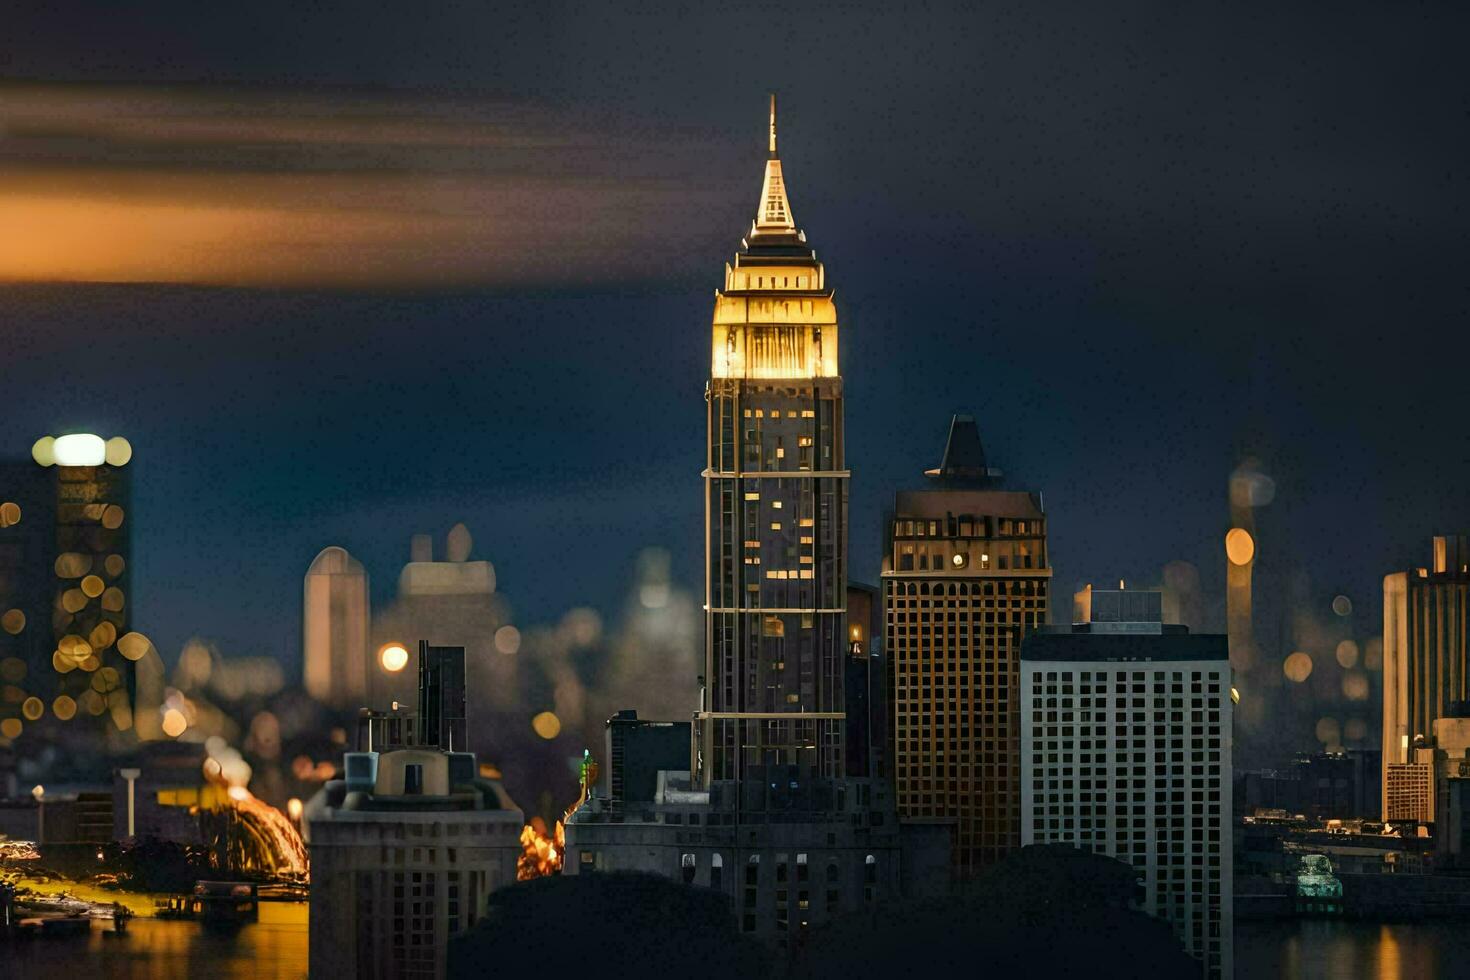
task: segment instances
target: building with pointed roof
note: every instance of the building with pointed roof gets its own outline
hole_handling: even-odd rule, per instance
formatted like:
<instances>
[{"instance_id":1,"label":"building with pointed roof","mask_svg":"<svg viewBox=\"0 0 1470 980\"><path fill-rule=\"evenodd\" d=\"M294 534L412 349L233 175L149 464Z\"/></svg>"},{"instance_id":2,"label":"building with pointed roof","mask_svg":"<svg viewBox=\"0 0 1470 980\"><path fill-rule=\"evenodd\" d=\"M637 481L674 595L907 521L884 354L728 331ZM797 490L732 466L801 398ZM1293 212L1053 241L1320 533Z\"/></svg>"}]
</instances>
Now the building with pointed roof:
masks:
<instances>
[{"instance_id":1,"label":"building with pointed roof","mask_svg":"<svg viewBox=\"0 0 1470 980\"><path fill-rule=\"evenodd\" d=\"M844 462L842 379L839 372L837 314L823 266L794 221L776 141L775 97L771 101L769 148L757 214L714 299L711 375L706 391L709 439L705 470L707 547L706 702L696 721L695 781L706 790L718 782L741 786L745 806L763 809L770 786L801 791L843 777L848 474Z\"/></svg>"},{"instance_id":2,"label":"building with pointed roof","mask_svg":"<svg viewBox=\"0 0 1470 980\"><path fill-rule=\"evenodd\" d=\"M882 684L857 683L856 667L868 668L870 618L847 623L847 473L844 464L842 379L839 372L837 315L822 265L795 224L776 147L773 99L769 151L756 217L715 296L704 482L707 540L705 676L687 766L666 770L668 730L658 734L659 751L643 754L617 730L655 724L629 715L610 720L608 788L644 783L640 792L596 791L567 818L564 875L646 870L726 894L742 931L785 945L809 927L944 883L949 830L932 824L899 825L886 779L874 778L871 749L861 739L854 745L863 758L848 762L848 681L865 697Z\"/></svg>"},{"instance_id":3,"label":"building with pointed roof","mask_svg":"<svg viewBox=\"0 0 1470 980\"><path fill-rule=\"evenodd\" d=\"M1018 675L1020 644L1025 633L1047 622L1051 572L1047 555L1046 522L1040 494L1000 488L1000 472L988 467L974 417L958 414L952 419L940 465L926 472L930 487L898 492L886 525L882 579L891 767L899 815L906 820L953 820L952 868L961 877L973 875L1020 844Z\"/></svg>"}]
</instances>

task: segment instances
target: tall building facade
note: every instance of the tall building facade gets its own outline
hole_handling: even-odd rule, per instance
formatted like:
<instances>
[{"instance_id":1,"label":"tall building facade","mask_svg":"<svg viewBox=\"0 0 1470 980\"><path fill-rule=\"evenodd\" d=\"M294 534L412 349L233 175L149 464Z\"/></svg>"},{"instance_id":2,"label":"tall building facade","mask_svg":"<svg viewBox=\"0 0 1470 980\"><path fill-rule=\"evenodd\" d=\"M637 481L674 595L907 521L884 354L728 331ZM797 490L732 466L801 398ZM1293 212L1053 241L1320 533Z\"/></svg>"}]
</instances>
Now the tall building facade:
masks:
<instances>
[{"instance_id":1,"label":"tall building facade","mask_svg":"<svg viewBox=\"0 0 1470 980\"><path fill-rule=\"evenodd\" d=\"M1040 494L998 489L1000 473L987 467L974 418L958 414L952 421L941 465L925 474L933 482L929 489L898 492L888 524L882 580L888 677L888 726L892 734L890 763L900 815L910 819L949 819L956 822L952 856L955 873L970 876L1020 844L1019 740L1017 702L1020 643L1026 633L1047 621L1050 578L1045 517Z\"/></svg>"},{"instance_id":2,"label":"tall building facade","mask_svg":"<svg viewBox=\"0 0 1470 980\"><path fill-rule=\"evenodd\" d=\"M1143 886L1142 909L1169 922L1187 951L1200 961L1202 978L1232 977L1232 698L1227 636L1191 635L1184 626L1164 626L1158 592L1088 592L1082 621L1070 627L1049 627L1029 635L1021 651L1021 700L1022 844L1065 843L1131 864Z\"/></svg>"},{"instance_id":3,"label":"tall building facade","mask_svg":"<svg viewBox=\"0 0 1470 980\"><path fill-rule=\"evenodd\" d=\"M132 642L117 642L128 635L132 601L129 563L131 559L131 446L121 436L106 440L92 434L72 434L58 438L44 437L35 444L31 459L0 462L0 681L21 691L23 696L0 705L0 738L11 739L27 726L102 717L118 730L131 728L134 686L133 653L142 653Z\"/></svg>"},{"instance_id":4,"label":"tall building facade","mask_svg":"<svg viewBox=\"0 0 1470 980\"><path fill-rule=\"evenodd\" d=\"M1390 819L1391 785L1400 786L1411 771L1391 768L1418 764L1414 751L1432 738L1435 719L1452 716L1451 703L1470 700L1470 678L1467 673L1467 618L1470 614L1470 537L1460 535L1433 537L1431 564L1414 570L1389 574L1384 579L1383 665L1383 819Z\"/></svg>"},{"instance_id":5,"label":"tall building facade","mask_svg":"<svg viewBox=\"0 0 1470 980\"><path fill-rule=\"evenodd\" d=\"M362 565L343 548L334 546L323 549L313 561L304 579L303 616L303 679L306 690L313 698L332 707L349 708L364 704L369 697L368 648L369 606L368 577Z\"/></svg>"},{"instance_id":6,"label":"tall building facade","mask_svg":"<svg viewBox=\"0 0 1470 980\"><path fill-rule=\"evenodd\" d=\"M794 222L777 148L774 96L771 103L769 146L758 213L714 299L711 374L707 387L708 445L706 464L706 701L698 715L697 780L706 788L721 782L737 783L750 794L747 805L762 809L764 787L840 779L843 774L848 475L844 461L842 379L839 372L837 314L823 266Z\"/></svg>"},{"instance_id":7,"label":"tall building facade","mask_svg":"<svg viewBox=\"0 0 1470 980\"><path fill-rule=\"evenodd\" d=\"M872 609L873 596L846 583L847 472L843 462L841 378L838 371L836 315L822 267L793 222L776 151L773 102L770 147L758 216L716 296L705 485L707 513L707 633L704 690L685 761L674 767L669 727L662 730L630 713L610 720L607 788L591 796L567 818L564 875L643 870L717 890L728 896L741 931L786 946L808 928L900 896L945 890L949 834L931 824L899 825L887 781L861 772L881 767L881 753L865 753L871 730L865 723L850 766L844 741L849 712L857 710L843 686L865 699L881 689L873 670L870 615L845 622L849 593L861 610Z\"/></svg>"},{"instance_id":8,"label":"tall building facade","mask_svg":"<svg viewBox=\"0 0 1470 980\"><path fill-rule=\"evenodd\" d=\"M446 719L463 713L464 649L420 644L420 715L363 715L358 750L344 754L342 779L328 781L306 807L304 821L311 862L310 973L314 976L342 975L385 980L444 977L448 939L472 927L484 913L487 895L514 882L524 816L497 782L480 777L477 758L460 743L446 750Z\"/></svg>"}]
</instances>

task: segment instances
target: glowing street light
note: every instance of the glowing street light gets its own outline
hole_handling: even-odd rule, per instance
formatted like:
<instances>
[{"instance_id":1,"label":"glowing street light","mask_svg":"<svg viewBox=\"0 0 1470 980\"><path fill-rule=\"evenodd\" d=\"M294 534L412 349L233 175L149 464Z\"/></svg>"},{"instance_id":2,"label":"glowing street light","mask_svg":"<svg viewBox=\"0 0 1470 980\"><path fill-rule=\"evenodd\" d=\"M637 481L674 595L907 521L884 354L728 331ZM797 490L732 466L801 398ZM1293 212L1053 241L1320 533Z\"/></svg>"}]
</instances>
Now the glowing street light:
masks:
<instances>
[{"instance_id":1,"label":"glowing street light","mask_svg":"<svg viewBox=\"0 0 1470 980\"><path fill-rule=\"evenodd\" d=\"M408 662L409 656L407 649L403 645L396 643L386 644L380 651L379 656L381 666L390 673L396 673L404 669Z\"/></svg>"}]
</instances>

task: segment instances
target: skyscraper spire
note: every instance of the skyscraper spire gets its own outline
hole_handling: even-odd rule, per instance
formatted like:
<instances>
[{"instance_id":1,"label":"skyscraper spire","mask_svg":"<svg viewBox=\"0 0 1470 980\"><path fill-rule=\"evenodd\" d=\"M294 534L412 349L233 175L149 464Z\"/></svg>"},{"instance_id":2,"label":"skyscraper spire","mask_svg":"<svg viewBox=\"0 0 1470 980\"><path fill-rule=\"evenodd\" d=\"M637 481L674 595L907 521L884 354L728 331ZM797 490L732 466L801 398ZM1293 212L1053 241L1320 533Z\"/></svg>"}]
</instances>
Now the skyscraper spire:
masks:
<instances>
[{"instance_id":1,"label":"skyscraper spire","mask_svg":"<svg viewBox=\"0 0 1470 980\"><path fill-rule=\"evenodd\" d=\"M774 159L778 158L777 141L776 116L777 105L776 100L776 95L773 91L770 96L769 131L769 152L770 158Z\"/></svg>"},{"instance_id":2,"label":"skyscraper spire","mask_svg":"<svg viewBox=\"0 0 1470 980\"><path fill-rule=\"evenodd\" d=\"M770 96L769 134L769 157L766 164L761 195L761 204L751 231L751 237L790 235L797 232L783 178L781 162L777 154L776 109L776 97L773 92Z\"/></svg>"}]
</instances>

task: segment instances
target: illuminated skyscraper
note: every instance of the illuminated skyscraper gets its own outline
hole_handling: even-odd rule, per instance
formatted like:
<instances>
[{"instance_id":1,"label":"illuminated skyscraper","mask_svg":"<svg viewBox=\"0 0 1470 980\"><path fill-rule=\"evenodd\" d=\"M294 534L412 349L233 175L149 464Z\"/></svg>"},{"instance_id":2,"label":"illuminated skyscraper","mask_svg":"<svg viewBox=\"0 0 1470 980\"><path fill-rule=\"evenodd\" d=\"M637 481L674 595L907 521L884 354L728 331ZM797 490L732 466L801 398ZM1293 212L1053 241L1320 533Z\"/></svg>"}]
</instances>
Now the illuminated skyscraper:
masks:
<instances>
[{"instance_id":1,"label":"illuminated skyscraper","mask_svg":"<svg viewBox=\"0 0 1470 980\"><path fill-rule=\"evenodd\" d=\"M312 562L304 581L303 630L303 663L304 685L309 695L325 704L340 708L359 706L368 701L368 640L369 606L368 577L363 567L342 548L334 546L323 550Z\"/></svg>"},{"instance_id":2,"label":"illuminated skyscraper","mask_svg":"<svg viewBox=\"0 0 1470 980\"><path fill-rule=\"evenodd\" d=\"M952 860L957 873L969 876L1019 844L1018 721L1016 705L1020 644L1026 631L1046 623L1051 572L1047 559L1045 518L1039 494L996 489L999 473L987 467L974 418L958 414L952 421L941 465L927 473L933 488L898 492L888 527L883 574L890 729L893 749L891 765L900 816L912 819L952 818L957 822Z\"/></svg>"},{"instance_id":3,"label":"illuminated skyscraper","mask_svg":"<svg viewBox=\"0 0 1470 980\"><path fill-rule=\"evenodd\" d=\"M1387 575L1384 580L1383 662L1383 729L1382 742L1384 819L1401 818L1402 807L1390 807L1396 788L1413 769L1394 769L1419 763L1414 750L1432 739L1435 720L1452 716L1451 703L1470 700L1470 678L1467 674L1467 620L1470 615L1470 536L1434 536L1431 566Z\"/></svg>"},{"instance_id":4,"label":"illuminated skyscraper","mask_svg":"<svg viewBox=\"0 0 1470 980\"><path fill-rule=\"evenodd\" d=\"M131 601L129 577L130 485L127 467L133 452L125 439L74 433L60 438L44 437L35 444L31 459L0 463L0 678L25 694L0 706L0 735L40 721L106 715L121 729L132 725L133 662L119 652L118 640L127 634Z\"/></svg>"},{"instance_id":5,"label":"illuminated skyscraper","mask_svg":"<svg viewBox=\"0 0 1470 980\"><path fill-rule=\"evenodd\" d=\"M739 780L752 807L765 805L758 797L770 784L793 787L842 778L844 770L844 686L848 472L843 459L843 409L836 310L822 264L794 222L777 148L774 96L771 102L769 146L758 213L714 300L711 376L707 387L708 447L706 470L706 702L698 716L698 782L703 786Z\"/></svg>"},{"instance_id":6,"label":"illuminated skyscraper","mask_svg":"<svg viewBox=\"0 0 1470 980\"><path fill-rule=\"evenodd\" d=\"M807 928L897 897L939 893L947 886L948 830L931 824L899 825L886 779L875 778L882 754L868 751L868 729L853 743L862 758L845 759L846 681L863 700L882 690L871 676L871 619L860 615L847 633L846 531L847 473L843 466L841 378L838 373L836 314L822 268L792 220L775 144L773 100L770 141L759 214L716 295L705 482L707 517L707 629L705 690L692 730L693 749L675 769L669 743L676 730L623 714L610 722L607 790L593 793L566 821L564 874L615 871L652 871L728 895L742 931L785 945ZM654 745L634 746L629 737L640 730ZM874 598L858 588L859 605L870 609Z\"/></svg>"}]
</instances>

